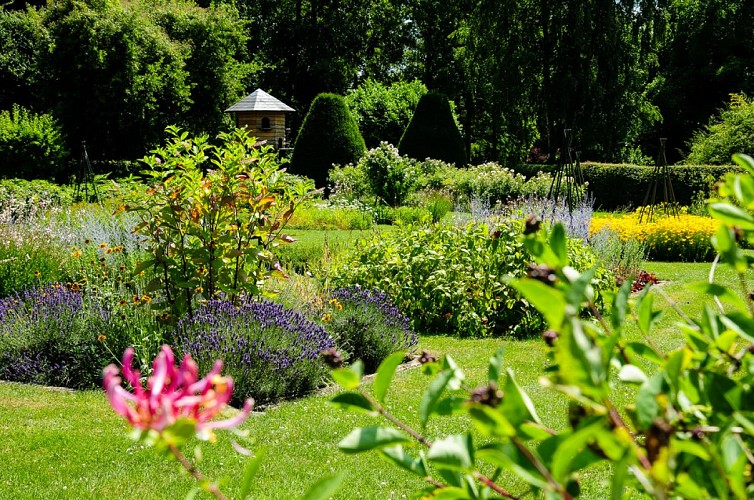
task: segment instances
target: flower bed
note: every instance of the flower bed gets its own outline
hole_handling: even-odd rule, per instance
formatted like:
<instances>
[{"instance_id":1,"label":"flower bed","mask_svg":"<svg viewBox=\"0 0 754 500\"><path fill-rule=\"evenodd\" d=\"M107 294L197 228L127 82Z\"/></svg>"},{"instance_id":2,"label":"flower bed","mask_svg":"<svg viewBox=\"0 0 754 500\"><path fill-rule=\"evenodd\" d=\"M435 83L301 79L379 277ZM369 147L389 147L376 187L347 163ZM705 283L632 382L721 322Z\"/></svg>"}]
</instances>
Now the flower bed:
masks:
<instances>
[{"instance_id":1,"label":"flower bed","mask_svg":"<svg viewBox=\"0 0 754 500\"><path fill-rule=\"evenodd\" d=\"M634 240L645 242L647 247L647 258L653 260L691 262L709 261L713 259L715 253L710 243L710 237L719 228L719 222L711 218L685 214L681 214L676 217L670 216L664 216L653 221L640 223L638 213L633 213L601 217L593 219L590 226L590 234L594 235L602 229L608 227L616 233L623 241Z\"/></svg>"}]
</instances>

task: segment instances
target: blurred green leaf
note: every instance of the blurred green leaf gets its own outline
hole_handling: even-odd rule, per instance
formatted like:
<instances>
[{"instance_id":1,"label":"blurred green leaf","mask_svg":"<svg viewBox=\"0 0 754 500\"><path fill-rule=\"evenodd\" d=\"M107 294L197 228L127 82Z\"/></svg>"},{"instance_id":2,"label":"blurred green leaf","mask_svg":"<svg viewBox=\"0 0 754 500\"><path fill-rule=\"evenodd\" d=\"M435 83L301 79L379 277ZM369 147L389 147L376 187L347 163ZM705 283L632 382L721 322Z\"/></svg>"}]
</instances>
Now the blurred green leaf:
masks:
<instances>
[{"instance_id":1,"label":"blurred green leaf","mask_svg":"<svg viewBox=\"0 0 754 500\"><path fill-rule=\"evenodd\" d=\"M330 402L344 409L349 409L368 413L375 414L375 410L371 403L361 394L350 392L342 393L334 397Z\"/></svg>"},{"instance_id":2,"label":"blurred green leaf","mask_svg":"<svg viewBox=\"0 0 754 500\"><path fill-rule=\"evenodd\" d=\"M488 380L490 383L499 384L499 380L503 369L503 361L504 347L497 350L494 356L490 358L488 366Z\"/></svg>"},{"instance_id":3,"label":"blurred green leaf","mask_svg":"<svg viewBox=\"0 0 754 500\"><path fill-rule=\"evenodd\" d=\"M242 500L248 497L252 487L253 480L259 469L266 452L264 449L256 451L256 455L249 459L244 469L244 473L240 488L239 496Z\"/></svg>"},{"instance_id":4,"label":"blurred green leaf","mask_svg":"<svg viewBox=\"0 0 754 500\"><path fill-rule=\"evenodd\" d=\"M434 442L428 452L427 457L431 462L439 467L448 468L458 470L471 470L474 464L473 453L473 447L471 441L471 435L452 435L440 440Z\"/></svg>"},{"instance_id":5,"label":"blurred green leaf","mask_svg":"<svg viewBox=\"0 0 754 500\"><path fill-rule=\"evenodd\" d=\"M338 446L344 453L357 453L391 445L410 442L410 440L402 431L393 428L372 426L355 429L339 442Z\"/></svg>"},{"instance_id":6,"label":"blurred green leaf","mask_svg":"<svg viewBox=\"0 0 754 500\"><path fill-rule=\"evenodd\" d=\"M401 445L386 447L380 450L381 455L387 460L421 477L427 477L427 473L425 460L421 457L415 458L406 453Z\"/></svg>"},{"instance_id":7,"label":"blurred green leaf","mask_svg":"<svg viewBox=\"0 0 754 500\"><path fill-rule=\"evenodd\" d=\"M741 297L730 289L722 285L714 283L701 282L688 285L689 290L719 298L722 301L734 306L741 311L747 311L747 306Z\"/></svg>"},{"instance_id":8,"label":"blurred green leaf","mask_svg":"<svg viewBox=\"0 0 754 500\"><path fill-rule=\"evenodd\" d=\"M375 397L379 403L384 402L390 384L397 368L403 361L405 354L401 352L397 352L390 355L381 362L377 370L374 381L373 388Z\"/></svg>"},{"instance_id":9,"label":"blurred green leaf","mask_svg":"<svg viewBox=\"0 0 754 500\"><path fill-rule=\"evenodd\" d=\"M450 382L454 377L453 371L449 370L442 370L437 376L428 386L423 395L420 403L419 414L420 420L423 426L425 426L430 416L435 410L437 404L443 392Z\"/></svg>"},{"instance_id":10,"label":"blurred green leaf","mask_svg":"<svg viewBox=\"0 0 754 500\"><path fill-rule=\"evenodd\" d=\"M621 368L618 375L619 379L623 382L637 384L642 384L647 381L647 377L645 373L638 367L634 365L628 364L624 364Z\"/></svg>"},{"instance_id":11,"label":"blurred green leaf","mask_svg":"<svg viewBox=\"0 0 754 500\"><path fill-rule=\"evenodd\" d=\"M522 424L529 421L537 423L541 423L530 397L521 388L516 381L512 371L507 369L507 377L503 391L505 395L500 411L514 427L518 427Z\"/></svg>"},{"instance_id":12,"label":"blurred green leaf","mask_svg":"<svg viewBox=\"0 0 754 500\"><path fill-rule=\"evenodd\" d=\"M344 477L344 472L339 472L334 475L322 478L313 485L305 494L302 498L302 500L326 500L332 497L332 496L338 489Z\"/></svg>"},{"instance_id":13,"label":"blurred green leaf","mask_svg":"<svg viewBox=\"0 0 754 500\"><path fill-rule=\"evenodd\" d=\"M550 328L555 330L559 330L565 316L565 311L566 301L562 292L555 288L538 281L530 279L512 280L511 285L519 291L524 297L528 301L545 317Z\"/></svg>"}]
</instances>

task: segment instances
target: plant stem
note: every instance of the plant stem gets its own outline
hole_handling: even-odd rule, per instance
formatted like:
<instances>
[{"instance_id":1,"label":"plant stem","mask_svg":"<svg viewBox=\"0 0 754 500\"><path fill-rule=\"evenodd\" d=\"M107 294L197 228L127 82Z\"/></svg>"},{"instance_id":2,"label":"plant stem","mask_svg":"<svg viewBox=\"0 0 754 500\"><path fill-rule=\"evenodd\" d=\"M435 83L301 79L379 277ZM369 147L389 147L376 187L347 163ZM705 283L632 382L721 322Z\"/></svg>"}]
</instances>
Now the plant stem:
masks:
<instances>
[{"instance_id":1,"label":"plant stem","mask_svg":"<svg viewBox=\"0 0 754 500\"><path fill-rule=\"evenodd\" d=\"M360 387L359 386L359 391L364 398L373 406L378 413L397 426L407 433L416 440L427 448L431 447L432 443L412 428L392 415L387 410Z\"/></svg>"},{"instance_id":2,"label":"plant stem","mask_svg":"<svg viewBox=\"0 0 754 500\"><path fill-rule=\"evenodd\" d=\"M566 500L573 500L573 498L557 480L552 476L547 468L541 462L537 457L532 454L522 441L517 437L515 436L510 439L516 447L537 470L544 478L555 490L559 494Z\"/></svg>"},{"instance_id":3,"label":"plant stem","mask_svg":"<svg viewBox=\"0 0 754 500\"><path fill-rule=\"evenodd\" d=\"M168 447L170 451L187 471L200 483L204 482L205 479L201 472L192 464L191 464L174 444L169 444ZM208 483L205 487L208 492L212 494L217 498L223 500L227 499L214 483Z\"/></svg>"}]
</instances>

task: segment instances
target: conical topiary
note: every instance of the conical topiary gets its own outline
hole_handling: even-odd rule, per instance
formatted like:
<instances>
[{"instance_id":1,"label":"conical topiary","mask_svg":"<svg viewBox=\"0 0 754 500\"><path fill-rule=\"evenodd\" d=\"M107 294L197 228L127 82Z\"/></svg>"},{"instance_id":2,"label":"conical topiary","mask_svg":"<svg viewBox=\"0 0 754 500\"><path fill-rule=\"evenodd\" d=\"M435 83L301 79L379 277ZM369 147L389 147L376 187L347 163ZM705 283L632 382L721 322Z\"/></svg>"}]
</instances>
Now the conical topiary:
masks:
<instances>
[{"instance_id":1,"label":"conical topiary","mask_svg":"<svg viewBox=\"0 0 754 500\"><path fill-rule=\"evenodd\" d=\"M317 187L321 188L326 186L329 170L333 164L343 165L356 162L364 153L366 149L364 140L360 133L356 122L348 109L342 96L326 93L318 95L312 103L299 131L291 160L291 173L306 176L314 180Z\"/></svg>"},{"instance_id":2,"label":"conical topiary","mask_svg":"<svg viewBox=\"0 0 754 500\"><path fill-rule=\"evenodd\" d=\"M400 154L419 160L430 158L454 164L459 167L466 165L466 153L462 137L454 121L447 97L441 93L431 92L422 97L419 102L412 118L401 139L399 146Z\"/></svg>"}]
</instances>

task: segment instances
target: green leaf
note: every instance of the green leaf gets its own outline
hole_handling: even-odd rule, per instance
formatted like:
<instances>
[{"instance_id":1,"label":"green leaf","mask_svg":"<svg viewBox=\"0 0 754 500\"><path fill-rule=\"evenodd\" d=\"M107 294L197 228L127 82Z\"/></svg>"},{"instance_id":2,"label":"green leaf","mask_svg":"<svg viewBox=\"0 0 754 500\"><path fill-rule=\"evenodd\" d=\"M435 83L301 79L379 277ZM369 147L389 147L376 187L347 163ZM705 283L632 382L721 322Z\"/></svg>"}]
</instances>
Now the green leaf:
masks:
<instances>
[{"instance_id":1,"label":"green leaf","mask_svg":"<svg viewBox=\"0 0 754 500\"><path fill-rule=\"evenodd\" d=\"M747 306L741 297L725 286L713 283L702 282L688 285L688 289L700 293L713 296L718 298L722 301L731 305L742 311L747 311Z\"/></svg>"},{"instance_id":2,"label":"green leaf","mask_svg":"<svg viewBox=\"0 0 754 500\"><path fill-rule=\"evenodd\" d=\"M745 314L735 312L720 317L720 321L728 328L738 333L746 341L754 343L754 319Z\"/></svg>"},{"instance_id":3,"label":"green leaf","mask_svg":"<svg viewBox=\"0 0 754 500\"><path fill-rule=\"evenodd\" d=\"M471 435L452 435L438 441L435 441L429 450L427 457L431 462L439 467L447 468L455 470L469 470L473 469L473 448L471 440Z\"/></svg>"},{"instance_id":4,"label":"green leaf","mask_svg":"<svg viewBox=\"0 0 754 500\"><path fill-rule=\"evenodd\" d=\"M372 405L362 394L350 392L344 393L335 396L330 402L344 409L348 409L374 414L375 410Z\"/></svg>"},{"instance_id":5,"label":"green leaf","mask_svg":"<svg viewBox=\"0 0 754 500\"><path fill-rule=\"evenodd\" d=\"M650 332L652 327L658 320L661 315L661 311L652 311L653 301L653 295L644 292L640 297L637 306L638 325L644 335L648 335ZM649 288L644 289L648 290Z\"/></svg>"},{"instance_id":6,"label":"green leaf","mask_svg":"<svg viewBox=\"0 0 754 500\"><path fill-rule=\"evenodd\" d=\"M337 491L343 479L344 474L343 472L339 472L334 475L325 477L316 482L307 492L302 498L302 500L328 500Z\"/></svg>"},{"instance_id":7,"label":"green leaf","mask_svg":"<svg viewBox=\"0 0 754 500\"><path fill-rule=\"evenodd\" d=\"M551 230L549 244L550 242L550 247L558 260L557 267L563 267L568 265L567 244L567 240L565 230L561 223L557 223Z\"/></svg>"},{"instance_id":8,"label":"green leaf","mask_svg":"<svg viewBox=\"0 0 754 500\"><path fill-rule=\"evenodd\" d=\"M524 297L528 301L544 316L551 329L559 330L562 324L565 315L566 301L562 292L539 281L529 279L512 281L511 285L519 291Z\"/></svg>"},{"instance_id":9,"label":"green leaf","mask_svg":"<svg viewBox=\"0 0 754 500\"><path fill-rule=\"evenodd\" d=\"M262 449L257 451L254 457L253 457L248 460L244 470L244 475L241 484L239 495L242 500L248 497L253 483L253 480L260 467L266 451Z\"/></svg>"},{"instance_id":10,"label":"green leaf","mask_svg":"<svg viewBox=\"0 0 754 500\"><path fill-rule=\"evenodd\" d=\"M628 301L631 291L631 282L627 279L617 292L613 301L611 312L611 321L612 327L616 330L620 329L624 324L628 308Z\"/></svg>"},{"instance_id":11,"label":"green leaf","mask_svg":"<svg viewBox=\"0 0 754 500\"><path fill-rule=\"evenodd\" d=\"M505 395L501 412L514 427L518 427L525 422L530 422L541 423L530 397L525 393L517 383L511 369L506 369L507 376L505 385L503 391Z\"/></svg>"},{"instance_id":12,"label":"green leaf","mask_svg":"<svg viewBox=\"0 0 754 500\"><path fill-rule=\"evenodd\" d=\"M509 437L516 435L516 430L502 413L489 406L481 404L475 404L468 409L469 415L475 428L485 437Z\"/></svg>"},{"instance_id":13,"label":"green leaf","mask_svg":"<svg viewBox=\"0 0 754 500\"><path fill-rule=\"evenodd\" d=\"M648 430L654 419L659 416L660 408L656 397L663 391L664 383L663 373L657 373L641 386L636 397L636 413L637 425L640 430Z\"/></svg>"},{"instance_id":14,"label":"green leaf","mask_svg":"<svg viewBox=\"0 0 754 500\"><path fill-rule=\"evenodd\" d=\"M638 356L659 366L664 365L664 360L656 351L646 344L638 342L629 342L624 348L624 349L629 357L633 354Z\"/></svg>"},{"instance_id":15,"label":"green leaf","mask_svg":"<svg viewBox=\"0 0 754 500\"><path fill-rule=\"evenodd\" d=\"M374 380L373 388L375 397L379 403L383 403L390 384L397 368L403 361L406 355L402 352L397 352L390 355L382 361L377 370Z\"/></svg>"},{"instance_id":16,"label":"green leaf","mask_svg":"<svg viewBox=\"0 0 754 500\"><path fill-rule=\"evenodd\" d=\"M435 410L435 408L443 392L450 382L454 377L453 371L449 370L443 370L438 375L428 386L423 395L420 404L419 412L420 420L423 426L425 427L430 416Z\"/></svg>"},{"instance_id":17,"label":"green leaf","mask_svg":"<svg viewBox=\"0 0 754 500\"><path fill-rule=\"evenodd\" d=\"M496 352L494 356L490 358L488 368L488 380L490 383L499 384L499 380L503 369L503 361L504 347L500 347Z\"/></svg>"},{"instance_id":18,"label":"green leaf","mask_svg":"<svg viewBox=\"0 0 754 500\"><path fill-rule=\"evenodd\" d=\"M647 376L641 369L634 365L627 364L622 366L620 370L618 375L619 379L623 382L637 384L642 384L648 380Z\"/></svg>"},{"instance_id":19,"label":"green leaf","mask_svg":"<svg viewBox=\"0 0 754 500\"><path fill-rule=\"evenodd\" d=\"M613 468L613 478L611 488L611 500L621 500L624 498L625 490L625 483L629 473L629 467L631 463L631 454L628 449L617 462Z\"/></svg>"},{"instance_id":20,"label":"green leaf","mask_svg":"<svg viewBox=\"0 0 754 500\"><path fill-rule=\"evenodd\" d=\"M717 203L713 203L708 206L708 210L711 216L727 225L740 227L741 229L750 231L754 229L754 217L750 214L742 209L729 203L723 202L719 202Z\"/></svg>"},{"instance_id":21,"label":"green leaf","mask_svg":"<svg viewBox=\"0 0 754 500\"><path fill-rule=\"evenodd\" d=\"M358 360L348 367L344 368L340 368L332 371L331 375L334 381L343 388L347 390L353 390L359 387L361 379L363 375L363 363L359 360Z\"/></svg>"},{"instance_id":22,"label":"green leaf","mask_svg":"<svg viewBox=\"0 0 754 500\"><path fill-rule=\"evenodd\" d=\"M468 500L470 497L466 490L462 488L454 486L448 486L441 489L437 489L429 496L425 496L421 497L433 500Z\"/></svg>"},{"instance_id":23,"label":"green leaf","mask_svg":"<svg viewBox=\"0 0 754 500\"><path fill-rule=\"evenodd\" d=\"M733 161L746 170L749 174L754 175L754 160L751 156L744 154L736 153L732 155Z\"/></svg>"},{"instance_id":24,"label":"green leaf","mask_svg":"<svg viewBox=\"0 0 754 500\"><path fill-rule=\"evenodd\" d=\"M405 453L401 445L386 447L380 450L380 453L383 458L423 478L427 476L426 464L423 457L415 458Z\"/></svg>"},{"instance_id":25,"label":"green leaf","mask_svg":"<svg viewBox=\"0 0 754 500\"><path fill-rule=\"evenodd\" d=\"M386 427L371 426L355 429L339 442L338 446L344 453L357 453L383 447L397 444L406 443L411 441L403 432L397 429Z\"/></svg>"}]
</instances>

